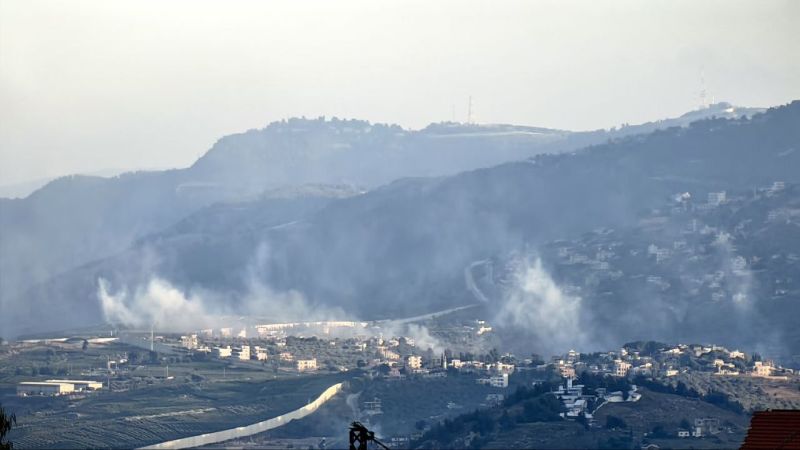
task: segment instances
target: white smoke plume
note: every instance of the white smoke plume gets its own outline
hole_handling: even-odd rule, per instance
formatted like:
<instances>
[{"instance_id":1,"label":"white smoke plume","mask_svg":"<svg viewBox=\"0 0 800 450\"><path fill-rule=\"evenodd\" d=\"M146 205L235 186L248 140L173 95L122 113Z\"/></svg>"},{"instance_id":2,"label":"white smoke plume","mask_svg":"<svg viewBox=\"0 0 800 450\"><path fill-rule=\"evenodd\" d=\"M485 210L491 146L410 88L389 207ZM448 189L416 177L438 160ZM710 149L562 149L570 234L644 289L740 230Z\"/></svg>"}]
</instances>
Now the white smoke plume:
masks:
<instances>
[{"instance_id":1,"label":"white smoke plume","mask_svg":"<svg viewBox=\"0 0 800 450\"><path fill-rule=\"evenodd\" d=\"M722 272L727 278L726 282L730 299L736 308L743 312L749 312L753 305L752 285L753 281L753 276L746 259L738 255L735 247L731 235L725 232L720 232L715 238L711 245L716 248L720 259L720 268Z\"/></svg>"},{"instance_id":2,"label":"white smoke plume","mask_svg":"<svg viewBox=\"0 0 800 450\"><path fill-rule=\"evenodd\" d=\"M532 343L539 351L548 351L553 354L563 352L571 348L581 348L585 342L585 336L580 326L581 298L566 294L543 267L540 259L536 258L532 263L526 259L518 263L513 285L502 298L502 303L493 322L499 326L511 328L535 339Z\"/></svg>"},{"instance_id":3,"label":"white smoke plume","mask_svg":"<svg viewBox=\"0 0 800 450\"><path fill-rule=\"evenodd\" d=\"M342 320L344 314L341 310L322 307L310 303L301 292L291 290L279 293L263 282L261 277L265 272L269 258L268 246L262 244L258 248L244 276L246 290L244 294L223 294L206 289L198 288L184 291L159 276L153 275L146 284L129 290L126 286L112 293L109 282L99 278L97 295L105 318L108 322L135 328L148 328L153 325L160 330L171 331L184 331L221 326L229 326L224 316L245 316L264 322Z\"/></svg>"},{"instance_id":4,"label":"white smoke plume","mask_svg":"<svg viewBox=\"0 0 800 450\"><path fill-rule=\"evenodd\" d=\"M445 345L437 338L431 335L429 329L423 325L411 324L407 324L407 333L404 335L410 337L415 340L415 346L420 349L425 350L430 349L437 355L441 353L445 350Z\"/></svg>"},{"instance_id":5,"label":"white smoke plume","mask_svg":"<svg viewBox=\"0 0 800 450\"><path fill-rule=\"evenodd\" d=\"M213 322L213 316L207 309L203 300L199 296L185 294L165 280L158 278L153 278L143 287L139 287L131 292L126 289L121 290L113 294L109 292L109 283L103 279L98 280L98 295L105 318L108 322L139 328L147 328L154 324L166 326L176 330L186 330L208 326Z\"/></svg>"}]
</instances>

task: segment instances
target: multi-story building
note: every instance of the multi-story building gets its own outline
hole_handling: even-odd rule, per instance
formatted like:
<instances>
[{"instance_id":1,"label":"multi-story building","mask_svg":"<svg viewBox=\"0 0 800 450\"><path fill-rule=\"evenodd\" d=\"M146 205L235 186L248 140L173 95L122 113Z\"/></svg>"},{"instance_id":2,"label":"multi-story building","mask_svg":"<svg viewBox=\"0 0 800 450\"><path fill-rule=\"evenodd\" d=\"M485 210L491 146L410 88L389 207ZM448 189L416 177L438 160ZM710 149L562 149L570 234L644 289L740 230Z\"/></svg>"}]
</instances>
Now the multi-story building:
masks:
<instances>
[{"instance_id":1,"label":"multi-story building","mask_svg":"<svg viewBox=\"0 0 800 450\"><path fill-rule=\"evenodd\" d=\"M503 388L508 388L508 381L509 377L507 373L502 374L490 377L489 381L490 386L494 387Z\"/></svg>"},{"instance_id":2,"label":"multi-story building","mask_svg":"<svg viewBox=\"0 0 800 450\"><path fill-rule=\"evenodd\" d=\"M396 360L400 359L400 355L397 353L383 346L379 346L378 349L380 356L385 359L390 360Z\"/></svg>"},{"instance_id":3,"label":"multi-story building","mask_svg":"<svg viewBox=\"0 0 800 450\"><path fill-rule=\"evenodd\" d=\"M631 364L627 362L618 359L614 361L613 375L619 377L623 377L627 376L629 371L631 368Z\"/></svg>"},{"instance_id":4,"label":"multi-story building","mask_svg":"<svg viewBox=\"0 0 800 450\"><path fill-rule=\"evenodd\" d=\"M317 370L317 360L315 359L299 360L296 361L296 369L299 371L306 371Z\"/></svg>"},{"instance_id":5,"label":"multi-story building","mask_svg":"<svg viewBox=\"0 0 800 450\"><path fill-rule=\"evenodd\" d=\"M198 338L197 334L193 334L186 336L181 336L181 347L192 350L193 349L197 349L199 345Z\"/></svg>"},{"instance_id":6,"label":"multi-story building","mask_svg":"<svg viewBox=\"0 0 800 450\"><path fill-rule=\"evenodd\" d=\"M770 362L755 361L752 374L753 376L768 377L772 375L775 368Z\"/></svg>"},{"instance_id":7,"label":"multi-story building","mask_svg":"<svg viewBox=\"0 0 800 450\"><path fill-rule=\"evenodd\" d=\"M243 345L240 347L235 348L232 352L232 355L241 360L250 360L251 356L250 347L249 345Z\"/></svg>"},{"instance_id":8,"label":"multi-story building","mask_svg":"<svg viewBox=\"0 0 800 450\"><path fill-rule=\"evenodd\" d=\"M411 355L406 358L406 366L408 369L415 370L421 369L422 365L422 358L421 356Z\"/></svg>"},{"instance_id":9,"label":"multi-story building","mask_svg":"<svg viewBox=\"0 0 800 450\"><path fill-rule=\"evenodd\" d=\"M712 192L708 193L708 204L717 206L721 204L726 202L726 194L725 190L720 192Z\"/></svg>"}]
</instances>

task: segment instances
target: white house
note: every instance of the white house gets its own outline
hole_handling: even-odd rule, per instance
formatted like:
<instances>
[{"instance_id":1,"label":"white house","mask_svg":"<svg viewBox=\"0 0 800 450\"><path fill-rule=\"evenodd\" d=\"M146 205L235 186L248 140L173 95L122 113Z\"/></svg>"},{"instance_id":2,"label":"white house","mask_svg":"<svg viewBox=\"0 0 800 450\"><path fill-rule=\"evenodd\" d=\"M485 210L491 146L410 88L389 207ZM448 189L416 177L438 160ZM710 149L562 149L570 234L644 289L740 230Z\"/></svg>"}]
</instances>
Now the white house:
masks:
<instances>
[{"instance_id":1,"label":"white house","mask_svg":"<svg viewBox=\"0 0 800 450\"><path fill-rule=\"evenodd\" d=\"M317 361L314 357L314 359L302 360L296 360L296 369L301 372L306 371L317 370Z\"/></svg>"},{"instance_id":2,"label":"white house","mask_svg":"<svg viewBox=\"0 0 800 450\"><path fill-rule=\"evenodd\" d=\"M232 356L232 349L229 345L225 347L216 347L212 349L212 355L218 358L227 358Z\"/></svg>"}]
</instances>

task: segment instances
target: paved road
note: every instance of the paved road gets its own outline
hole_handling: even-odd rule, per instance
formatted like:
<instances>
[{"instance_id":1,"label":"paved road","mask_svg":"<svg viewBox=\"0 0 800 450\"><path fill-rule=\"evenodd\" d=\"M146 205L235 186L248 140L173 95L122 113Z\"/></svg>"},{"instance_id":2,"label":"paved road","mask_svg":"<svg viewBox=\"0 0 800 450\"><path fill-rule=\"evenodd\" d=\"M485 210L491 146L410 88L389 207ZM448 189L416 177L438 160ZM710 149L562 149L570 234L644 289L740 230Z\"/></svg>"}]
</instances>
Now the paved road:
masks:
<instances>
[{"instance_id":1,"label":"paved road","mask_svg":"<svg viewBox=\"0 0 800 450\"><path fill-rule=\"evenodd\" d=\"M476 299L484 303L490 303L490 301L480 290L477 285L474 279L472 272L475 267L486 264L490 260L480 260L472 263L464 269L464 272L466 287L472 292Z\"/></svg>"},{"instance_id":2,"label":"paved road","mask_svg":"<svg viewBox=\"0 0 800 450\"><path fill-rule=\"evenodd\" d=\"M417 322L431 319L437 317L446 315L454 312L479 306L479 304L472 304L470 305L460 306L444 310L422 315L407 318L397 319L384 319L375 321L375 323L380 324L384 323L401 324Z\"/></svg>"}]
</instances>

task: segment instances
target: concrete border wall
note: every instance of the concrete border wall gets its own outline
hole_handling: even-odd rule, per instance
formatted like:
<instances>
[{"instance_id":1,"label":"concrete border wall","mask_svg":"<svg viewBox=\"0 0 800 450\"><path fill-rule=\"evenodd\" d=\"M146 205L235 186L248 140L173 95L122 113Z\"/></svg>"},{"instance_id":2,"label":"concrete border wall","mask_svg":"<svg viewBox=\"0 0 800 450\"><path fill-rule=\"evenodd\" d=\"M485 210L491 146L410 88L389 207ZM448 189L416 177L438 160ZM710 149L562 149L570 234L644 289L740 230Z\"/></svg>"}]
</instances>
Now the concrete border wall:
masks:
<instances>
[{"instance_id":1,"label":"concrete border wall","mask_svg":"<svg viewBox=\"0 0 800 450\"><path fill-rule=\"evenodd\" d=\"M267 431L284 425L292 420L300 419L314 412L321 406L341 391L343 384L338 383L326 389L318 398L304 406L288 413L264 421L249 425L221 431L173 440L147 446L141 449L180 449L197 447L249 436Z\"/></svg>"}]
</instances>

